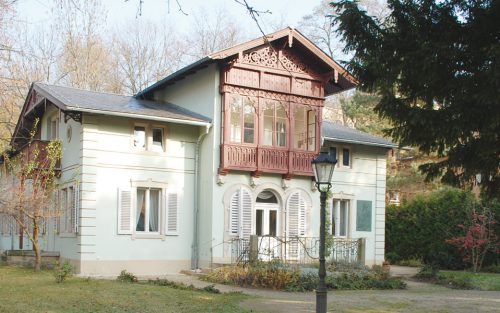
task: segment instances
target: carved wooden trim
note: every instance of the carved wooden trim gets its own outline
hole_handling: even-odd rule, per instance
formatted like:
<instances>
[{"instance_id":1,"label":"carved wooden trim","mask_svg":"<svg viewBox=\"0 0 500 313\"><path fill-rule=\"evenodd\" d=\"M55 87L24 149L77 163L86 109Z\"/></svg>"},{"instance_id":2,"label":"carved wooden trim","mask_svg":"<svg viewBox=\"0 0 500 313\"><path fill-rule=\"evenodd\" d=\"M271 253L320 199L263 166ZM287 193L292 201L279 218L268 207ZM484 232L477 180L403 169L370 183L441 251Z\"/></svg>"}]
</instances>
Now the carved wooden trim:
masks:
<instances>
[{"instance_id":1,"label":"carved wooden trim","mask_svg":"<svg viewBox=\"0 0 500 313\"><path fill-rule=\"evenodd\" d=\"M286 101L315 106L323 106L324 102L323 98L314 98L302 96L291 95L284 93L275 92L255 89L230 85L224 85L220 88L222 93L230 93L242 95L247 96L257 97L271 99L281 101Z\"/></svg>"},{"instance_id":2,"label":"carved wooden trim","mask_svg":"<svg viewBox=\"0 0 500 313\"><path fill-rule=\"evenodd\" d=\"M264 67L278 69L282 69L291 72L312 75L310 76L318 77L317 73L304 63L294 54L288 50L284 49L277 52L270 47L266 47L246 53L241 57L237 59L237 63L249 64Z\"/></svg>"}]
</instances>

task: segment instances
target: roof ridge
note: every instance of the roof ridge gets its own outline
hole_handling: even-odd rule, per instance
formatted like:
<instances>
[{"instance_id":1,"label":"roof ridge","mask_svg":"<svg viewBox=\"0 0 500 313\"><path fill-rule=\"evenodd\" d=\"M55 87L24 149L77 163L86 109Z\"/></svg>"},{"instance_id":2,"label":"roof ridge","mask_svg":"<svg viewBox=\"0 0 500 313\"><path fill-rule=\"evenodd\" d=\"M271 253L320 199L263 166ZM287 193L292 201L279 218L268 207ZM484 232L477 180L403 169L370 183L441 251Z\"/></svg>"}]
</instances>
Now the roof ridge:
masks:
<instances>
[{"instance_id":1,"label":"roof ridge","mask_svg":"<svg viewBox=\"0 0 500 313\"><path fill-rule=\"evenodd\" d=\"M43 85L49 87L58 87L62 88L78 90L87 92L101 94L105 94L117 96L126 97L134 97L131 95L127 95L109 92L103 91L97 91L86 89L81 88L72 86L66 86L62 85L50 84L42 82L34 82L34 84L39 85Z\"/></svg>"}]
</instances>

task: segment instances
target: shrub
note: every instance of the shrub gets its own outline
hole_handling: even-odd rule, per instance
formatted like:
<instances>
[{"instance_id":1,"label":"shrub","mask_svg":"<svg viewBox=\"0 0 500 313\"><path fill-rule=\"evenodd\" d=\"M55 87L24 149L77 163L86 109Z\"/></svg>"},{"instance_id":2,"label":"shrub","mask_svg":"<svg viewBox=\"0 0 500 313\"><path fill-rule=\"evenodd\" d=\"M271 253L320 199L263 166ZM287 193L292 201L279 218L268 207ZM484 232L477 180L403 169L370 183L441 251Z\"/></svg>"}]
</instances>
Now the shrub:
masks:
<instances>
[{"instance_id":1,"label":"shrub","mask_svg":"<svg viewBox=\"0 0 500 313\"><path fill-rule=\"evenodd\" d=\"M424 265L422 261L423 260L412 258L414 259L401 260L398 262L396 263L401 266L416 267L421 267Z\"/></svg>"},{"instance_id":2,"label":"shrub","mask_svg":"<svg viewBox=\"0 0 500 313\"><path fill-rule=\"evenodd\" d=\"M218 269L208 274L205 279L212 282L226 284L232 284L242 286L260 287L281 290L285 289L285 286L291 284L297 284L300 278L300 271L291 269L284 264L277 260L275 260L268 262L257 262L250 266L231 266Z\"/></svg>"},{"instance_id":3,"label":"shrub","mask_svg":"<svg viewBox=\"0 0 500 313\"><path fill-rule=\"evenodd\" d=\"M317 269L311 268L304 268L300 269L288 266L282 263L273 261L268 263L259 262L254 266L243 267L239 266L224 267L214 271L203 278L212 282L245 286L268 288L290 291L311 291L317 288L319 280ZM371 270L366 268L342 272L327 272L326 281L327 288L332 289L350 290L365 289L403 289L407 285L398 278L391 278L386 270L379 266Z\"/></svg>"},{"instance_id":4,"label":"shrub","mask_svg":"<svg viewBox=\"0 0 500 313\"><path fill-rule=\"evenodd\" d=\"M456 189L449 188L440 190L427 195L419 196L399 207L388 206L386 210L386 258L394 263L402 260L419 259L428 264L437 264L440 268L457 269L463 269L469 265L464 261L458 249L446 243L447 239L460 235L461 230L456 226L465 222L472 207L479 204L472 193ZM496 216L500 216L500 203L491 201L488 205ZM497 262L498 257L490 254L485 257L485 265ZM499 229L497 224L496 230L498 234Z\"/></svg>"},{"instance_id":5,"label":"shrub","mask_svg":"<svg viewBox=\"0 0 500 313\"><path fill-rule=\"evenodd\" d=\"M122 270L120 274L117 278L118 281L132 283L138 282L138 281L137 277L133 274L126 271L127 270Z\"/></svg>"},{"instance_id":6,"label":"shrub","mask_svg":"<svg viewBox=\"0 0 500 313\"><path fill-rule=\"evenodd\" d=\"M425 265L415 276L416 278L426 280L433 280L437 279L439 271L439 268L435 267L437 266Z\"/></svg>"},{"instance_id":7,"label":"shrub","mask_svg":"<svg viewBox=\"0 0 500 313\"><path fill-rule=\"evenodd\" d=\"M72 277L74 268L73 267L69 261L65 261L62 265L58 262L55 263L53 272L55 279L57 283L62 283L68 278Z\"/></svg>"}]
</instances>

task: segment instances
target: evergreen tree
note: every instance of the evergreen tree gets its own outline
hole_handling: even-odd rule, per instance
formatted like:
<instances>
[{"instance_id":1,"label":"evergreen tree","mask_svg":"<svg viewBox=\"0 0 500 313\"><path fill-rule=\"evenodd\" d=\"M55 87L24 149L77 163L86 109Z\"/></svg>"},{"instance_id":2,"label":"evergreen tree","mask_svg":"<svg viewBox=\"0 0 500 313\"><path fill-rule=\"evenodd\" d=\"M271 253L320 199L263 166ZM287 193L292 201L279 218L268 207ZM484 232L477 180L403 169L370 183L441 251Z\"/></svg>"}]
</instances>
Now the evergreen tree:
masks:
<instances>
[{"instance_id":1,"label":"evergreen tree","mask_svg":"<svg viewBox=\"0 0 500 313\"><path fill-rule=\"evenodd\" d=\"M466 186L478 181L488 195L499 197L500 190L500 1L486 0L404 0L387 0L391 15L382 21L370 16L354 1L343 0L331 4L339 15L335 22L346 44L345 53L352 53L353 57L347 67L359 79L361 91L378 92L381 98L375 109L381 116L389 119L393 126L387 133L402 145L418 146L425 153L436 152L441 159L433 163L424 164L420 168L429 178L442 177L443 182L461 186Z\"/></svg>"}]
</instances>

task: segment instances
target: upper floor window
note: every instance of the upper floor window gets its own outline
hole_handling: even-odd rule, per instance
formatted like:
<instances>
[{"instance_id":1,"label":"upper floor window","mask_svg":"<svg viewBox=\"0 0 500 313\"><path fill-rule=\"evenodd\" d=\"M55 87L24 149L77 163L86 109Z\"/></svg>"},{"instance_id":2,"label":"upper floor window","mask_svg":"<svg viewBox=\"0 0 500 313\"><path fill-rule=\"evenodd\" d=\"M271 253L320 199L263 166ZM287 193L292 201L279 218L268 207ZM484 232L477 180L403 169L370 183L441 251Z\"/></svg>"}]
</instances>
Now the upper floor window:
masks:
<instances>
[{"instance_id":1,"label":"upper floor window","mask_svg":"<svg viewBox=\"0 0 500 313\"><path fill-rule=\"evenodd\" d=\"M263 144L267 146L286 147L287 145L286 139L287 135L287 116L286 111L284 107L280 102L272 100L265 101L263 112Z\"/></svg>"},{"instance_id":2,"label":"upper floor window","mask_svg":"<svg viewBox=\"0 0 500 313\"><path fill-rule=\"evenodd\" d=\"M253 144L255 140L255 113L254 104L249 97L236 96L232 96L230 104L230 141L234 143L244 143Z\"/></svg>"},{"instance_id":3,"label":"upper floor window","mask_svg":"<svg viewBox=\"0 0 500 313\"><path fill-rule=\"evenodd\" d=\"M296 105L294 109L294 148L299 150L316 151L316 115L315 111L303 106Z\"/></svg>"},{"instance_id":4,"label":"upper floor window","mask_svg":"<svg viewBox=\"0 0 500 313\"><path fill-rule=\"evenodd\" d=\"M342 151L342 165L348 167L350 166L350 149L346 148L343 148Z\"/></svg>"},{"instance_id":5,"label":"upper floor window","mask_svg":"<svg viewBox=\"0 0 500 313\"><path fill-rule=\"evenodd\" d=\"M148 150L156 152L161 152L165 151L165 129L162 127L153 126L149 125L135 125L133 133L133 144L134 148L141 150Z\"/></svg>"},{"instance_id":6,"label":"upper floor window","mask_svg":"<svg viewBox=\"0 0 500 313\"><path fill-rule=\"evenodd\" d=\"M160 152L164 151L163 128L153 127L152 132L152 150L155 151Z\"/></svg>"},{"instance_id":7,"label":"upper floor window","mask_svg":"<svg viewBox=\"0 0 500 313\"><path fill-rule=\"evenodd\" d=\"M146 147L146 128L142 126L135 126L134 129L134 147L141 149L145 149Z\"/></svg>"},{"instance_id":8,"label":"upper floor window","mask_svg":"<svg viewBox=\"0 0 500 313\"><path fill-rule=\"evenodd\" d=\"M58 114L53 115L47 119L47 139L50 140L54 140L59 138L59 118Z\"/></svg>"}]
</instances>

